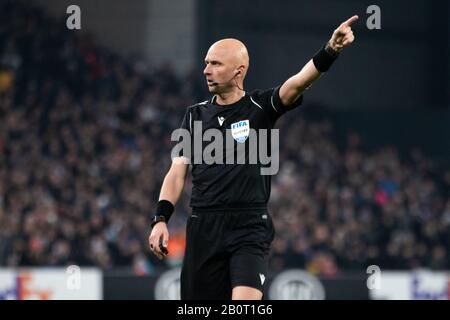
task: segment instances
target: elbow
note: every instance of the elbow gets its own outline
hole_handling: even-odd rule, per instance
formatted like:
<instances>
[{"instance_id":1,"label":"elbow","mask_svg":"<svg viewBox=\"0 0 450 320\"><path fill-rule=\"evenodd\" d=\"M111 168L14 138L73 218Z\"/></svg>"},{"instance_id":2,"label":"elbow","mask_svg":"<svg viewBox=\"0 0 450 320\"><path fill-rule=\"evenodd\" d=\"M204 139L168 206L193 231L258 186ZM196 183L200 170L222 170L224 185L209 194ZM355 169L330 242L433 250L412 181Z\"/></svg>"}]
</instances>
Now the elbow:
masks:
<instances>
[{"instance_id":1,"label":"elbow","mask_svg":"<svg viewBox=\"0 0 450 320\"><path fill-rule=\"evenodd\" d=\"M282 102L284 106L289 106L295 103L300 97L303 93L305 89L304 88L300 88L292 92L281 99Z\"/></svg>"}]
</instances>

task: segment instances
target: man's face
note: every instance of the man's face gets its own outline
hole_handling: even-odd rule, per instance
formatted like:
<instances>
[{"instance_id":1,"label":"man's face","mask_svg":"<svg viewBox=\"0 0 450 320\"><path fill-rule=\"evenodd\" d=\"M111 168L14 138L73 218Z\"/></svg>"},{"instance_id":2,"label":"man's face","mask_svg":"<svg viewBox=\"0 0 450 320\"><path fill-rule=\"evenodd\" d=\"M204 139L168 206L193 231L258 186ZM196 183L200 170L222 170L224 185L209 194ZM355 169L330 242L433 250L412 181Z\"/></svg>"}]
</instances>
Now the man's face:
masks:
<instances>
[{"instance_id":1,"label":"man's face","mask_svg":"<svg viewBox=\"0 0 450 320\"><path fill-rule=\"evenodd\" d=\"M225 48L220 46L212 46L209 50L205 58L205 65L204 74L206 78L209 92L214 93L221 93L229 91L233 88L233 84L235 79L234 75L236 75L237 71L236 65L231 52Z\"/></svg>"}]
</instances>

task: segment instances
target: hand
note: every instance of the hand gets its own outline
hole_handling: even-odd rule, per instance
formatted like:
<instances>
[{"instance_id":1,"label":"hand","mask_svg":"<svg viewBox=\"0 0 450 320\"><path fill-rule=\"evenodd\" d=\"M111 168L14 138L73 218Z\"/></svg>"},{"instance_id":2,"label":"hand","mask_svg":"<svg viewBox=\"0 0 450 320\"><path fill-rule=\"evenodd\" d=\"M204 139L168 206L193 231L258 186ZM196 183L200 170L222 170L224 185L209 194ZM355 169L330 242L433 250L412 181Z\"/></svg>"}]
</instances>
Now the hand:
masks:
<instances>
[{"instance_id":1,"label":"hand","mask_svg":"<svg viewBox=\"0 0 450 320\"><path fill-rule=\"evenodd\" d=\"M339 52L344 48L353 42L355 38L351 29L351 25L359 18L356 14L344 22L334 31L332 36L328 44L331 48L337 52Z\"/></svg>"},{"instance_id":2,"label":"hand","mask_svg":"<svg viewBox=\"0 0 450 320\"><path fill-rule=\"evenodd\" d=\"M152 252L161 260L167 255L167 248L169 237L169 233L167 228L167 224L164 222L159 222L154 225L154 226L149 237L149 245ZM165 248L165 252L162 251L160 247L160 243Z\"/></svg>"}]
</instances>

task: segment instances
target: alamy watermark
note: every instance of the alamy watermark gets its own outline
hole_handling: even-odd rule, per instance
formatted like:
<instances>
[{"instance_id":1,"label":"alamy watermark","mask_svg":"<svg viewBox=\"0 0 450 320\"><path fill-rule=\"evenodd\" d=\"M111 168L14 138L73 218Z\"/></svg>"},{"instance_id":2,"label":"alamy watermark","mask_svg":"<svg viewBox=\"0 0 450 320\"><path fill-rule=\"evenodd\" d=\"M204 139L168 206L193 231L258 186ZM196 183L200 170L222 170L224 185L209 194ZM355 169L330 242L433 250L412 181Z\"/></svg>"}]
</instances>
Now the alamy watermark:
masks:
<instances>
[{"instance_id":1,"label":"alamy watermark","mask_svg":"<svg viewBox=\"0 0 450 320\"><path fill-rule=\"evenodd\" d=\"M67 279L66 282L66 286L68 290L80 290L81 288L81 270L79 266L75 265L71 265L66 268Z\"/></svg>"},{"instance_id":2,"label":"alamy watermark","mask_svg":"<svg viewBox=\"0 0 450 320\"><path fill-rule=\"evenodd\" d=\"M377 265L371 265L367 267L366 272L369 276L367 279L366 284L368 289L371 290L376 290L381 288L381 270L379 266Z\"/></svg>"},{"instance_id":3,"label":"alamy watermark","mask_svg":"<svg viewBox=\"0 0 450 320\"><path fill-rule=\"evenodd\" d=\"M260 164L260 175L275 175L279 169L279 129L257 129L250 128L249 120L244 120L232 124L230 129L225 129L225 134L216 128L208 129L203 132L202 121L194 121L193 126L193 133L189 130L181 128L174 131L171 136L171 141L179 142L172 149L171 154L171 158L183 157L186 164Z\"/></svg>"},{"instance_id":4,"label":"alamy watermark","mask_svg":"<svg viewBox=\"0 0 450 320\"><path fill-rule=\"evenodd\" d=\"M381 10L379 6L377 5L370 5L369 7L368 5L366 12L367 14L371 14L368 18L366 22L366 25L369 30L380 29L381 29Z\"/></svg>"},{"instance_id":5,"label":"alamy watermark","mask_svg":"<svg viewBox=\"0 0 450 320\"><path fill-rule=\"evenodd\" d=\"M67 7L66 12L66 13L71 15L66 19L66 27L70 30L75 30L73 29L80 30L81 28L81 10L79 6L77 5L71 5Z\"/></svg>"}]
</instances>

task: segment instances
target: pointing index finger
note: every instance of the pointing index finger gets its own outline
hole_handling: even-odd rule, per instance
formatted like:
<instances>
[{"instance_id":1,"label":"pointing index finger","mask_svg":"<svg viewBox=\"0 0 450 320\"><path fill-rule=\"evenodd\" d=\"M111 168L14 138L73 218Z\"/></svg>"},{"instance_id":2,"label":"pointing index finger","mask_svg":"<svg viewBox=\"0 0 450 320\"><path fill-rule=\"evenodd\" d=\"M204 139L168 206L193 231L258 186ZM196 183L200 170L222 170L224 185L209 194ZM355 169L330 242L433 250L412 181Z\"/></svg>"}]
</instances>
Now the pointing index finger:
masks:
<instances>
[{"instance_id":1,"label":"pointing index finger","mask_svg":"<svg viewBox=\"0 0 450 320\"><path fill-rule=\"evenodd\" d=\"M358 21L358 17L359 16L355 15L353 16L343 23L342 26L345 27L351 26L357 19Z\"/></svg>"}]
</instances>

